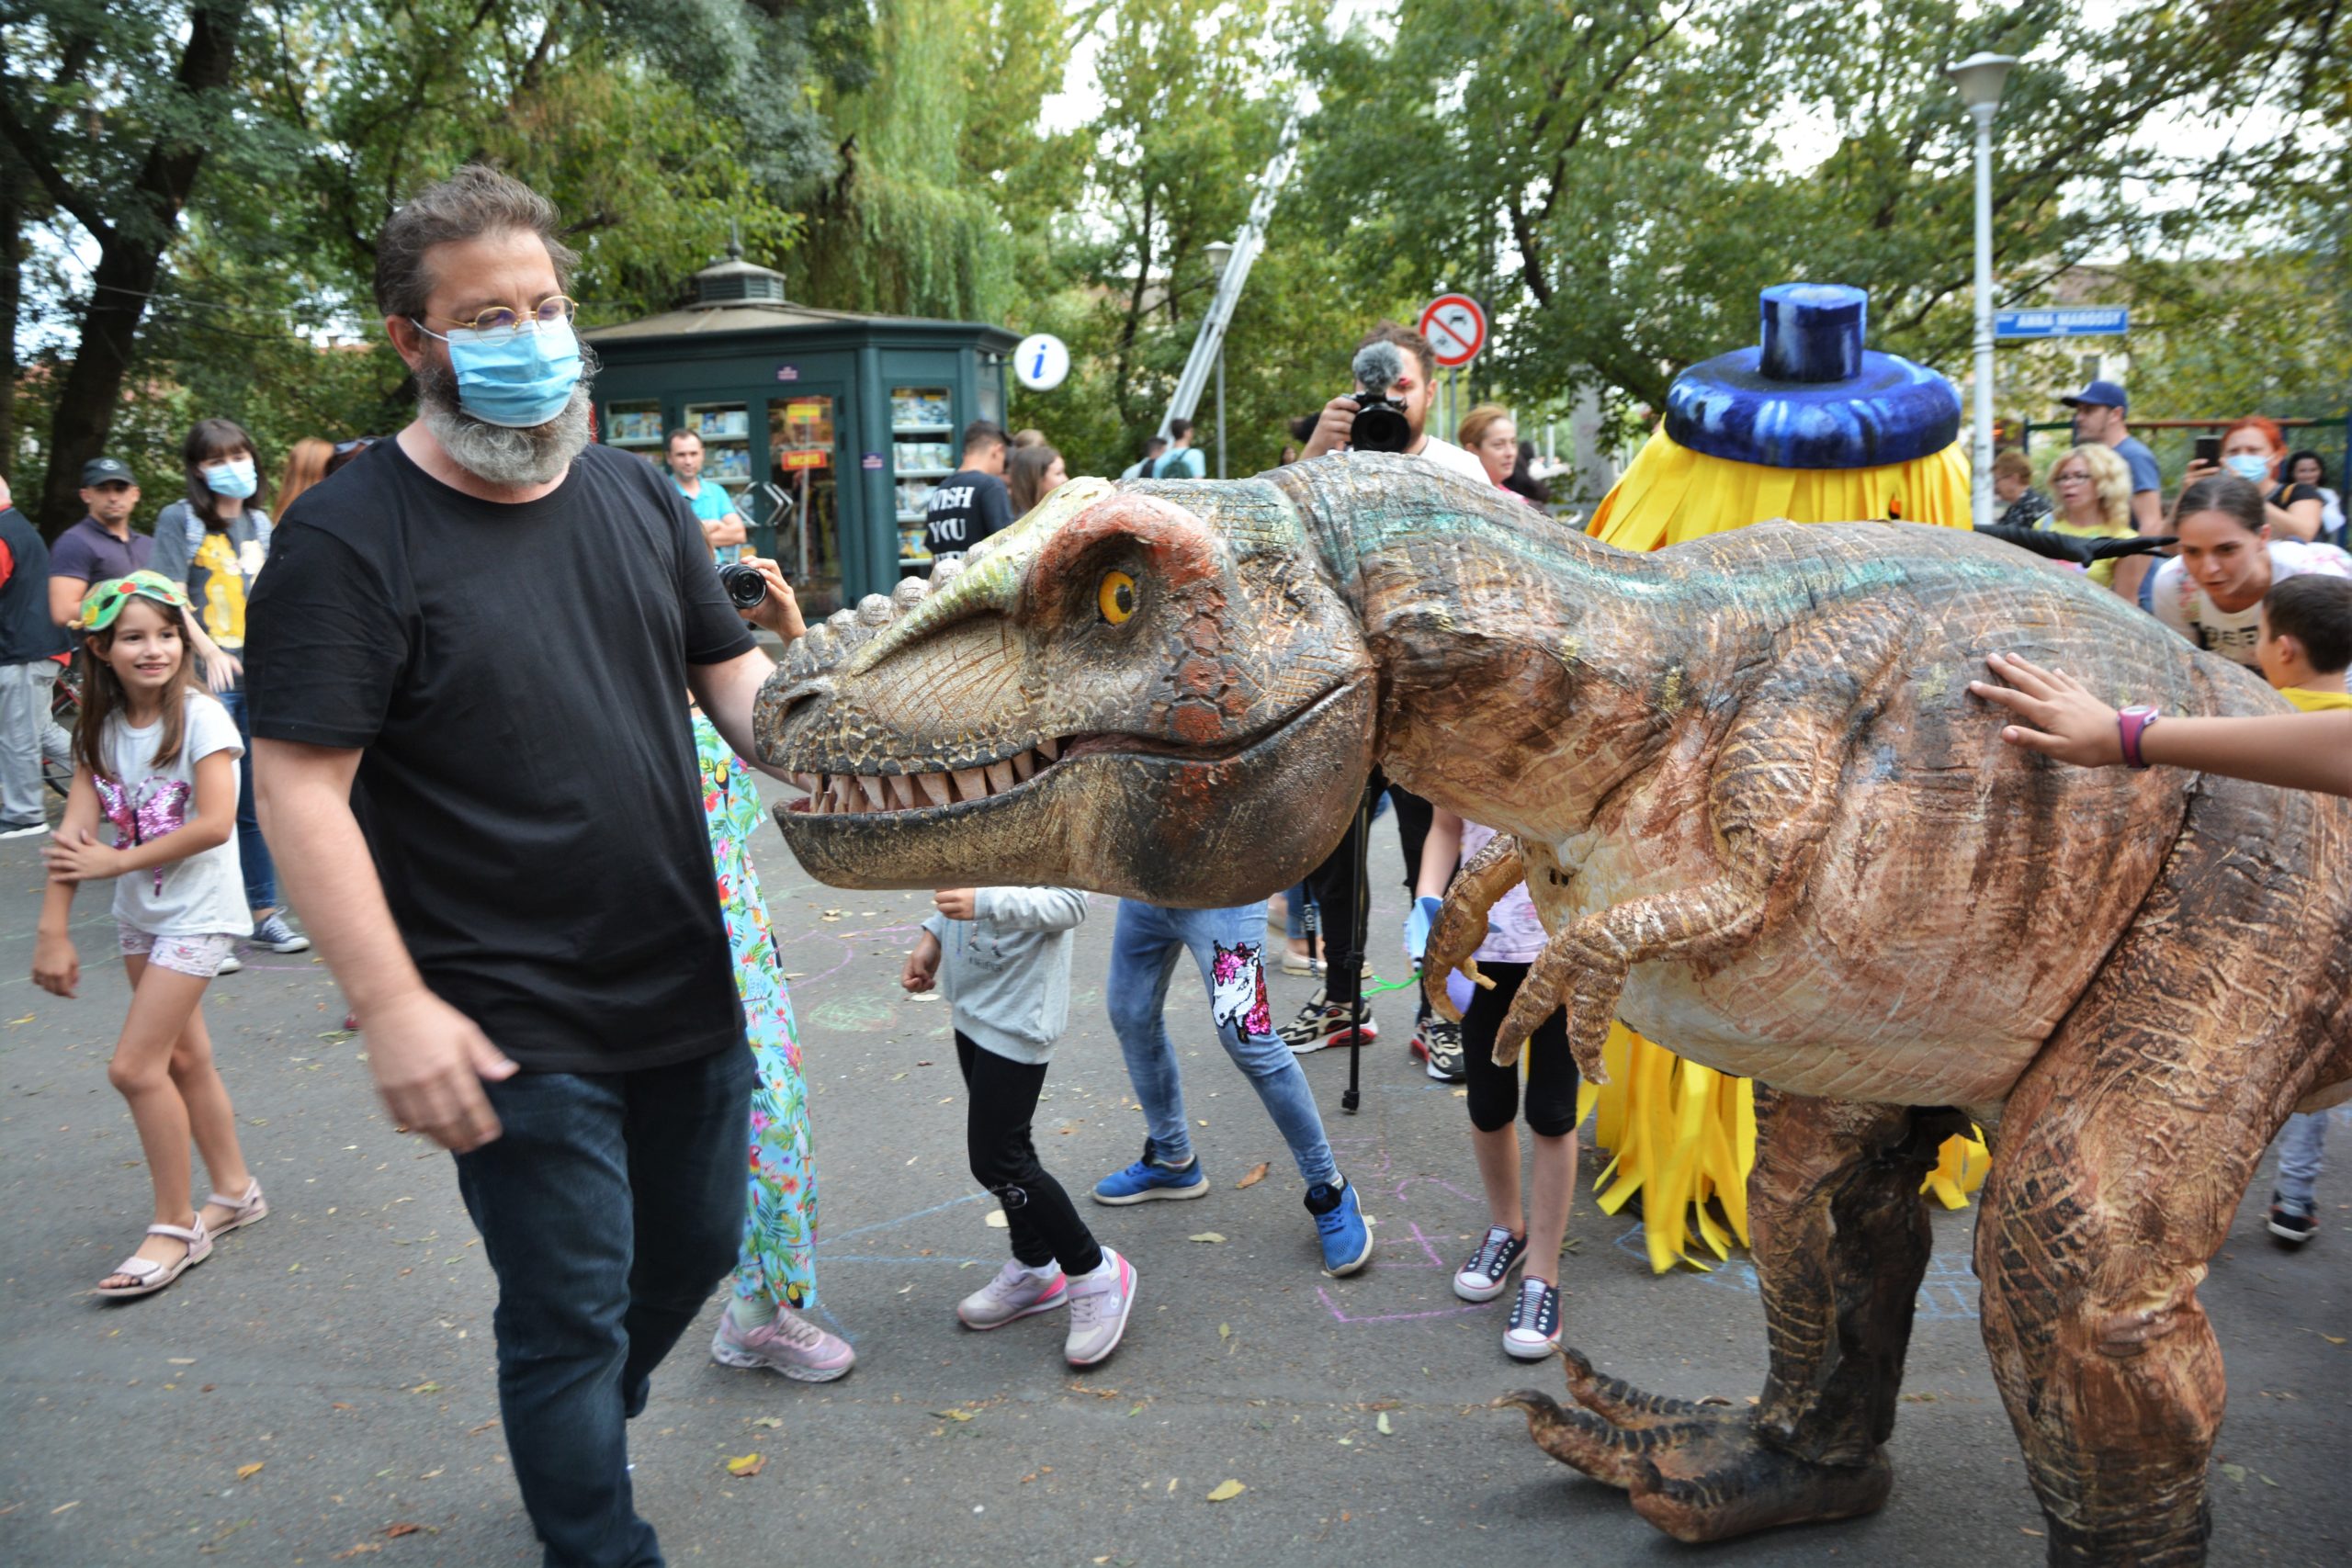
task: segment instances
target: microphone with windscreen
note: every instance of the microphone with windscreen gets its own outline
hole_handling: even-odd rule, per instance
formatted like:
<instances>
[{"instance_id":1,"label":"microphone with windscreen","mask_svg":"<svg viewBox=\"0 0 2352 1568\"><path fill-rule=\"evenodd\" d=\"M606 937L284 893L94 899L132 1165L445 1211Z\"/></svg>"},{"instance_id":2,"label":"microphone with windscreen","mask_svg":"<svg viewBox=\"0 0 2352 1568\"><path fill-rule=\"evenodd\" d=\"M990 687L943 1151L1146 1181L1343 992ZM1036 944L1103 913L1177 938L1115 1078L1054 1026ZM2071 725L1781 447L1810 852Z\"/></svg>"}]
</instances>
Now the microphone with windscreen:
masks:
<instances>
[{"instance_id":1,"label":"microphone with windscreen","mask_svg":"<svg viewBox=\"0 0 2352 1568\"><path fill-rule=\"evenodd\" d=\"M1351 424L1351 444L1356 449L1402 454L1413 446L1414 437L1401 400L1388 395L1388 388L1406 374L1405 357L1397 344L1377 340L1363 346L1356 354L1352 367L1354 378L1363 389L1354 395L1359 410Z\"/></svg>"}]
</instances>

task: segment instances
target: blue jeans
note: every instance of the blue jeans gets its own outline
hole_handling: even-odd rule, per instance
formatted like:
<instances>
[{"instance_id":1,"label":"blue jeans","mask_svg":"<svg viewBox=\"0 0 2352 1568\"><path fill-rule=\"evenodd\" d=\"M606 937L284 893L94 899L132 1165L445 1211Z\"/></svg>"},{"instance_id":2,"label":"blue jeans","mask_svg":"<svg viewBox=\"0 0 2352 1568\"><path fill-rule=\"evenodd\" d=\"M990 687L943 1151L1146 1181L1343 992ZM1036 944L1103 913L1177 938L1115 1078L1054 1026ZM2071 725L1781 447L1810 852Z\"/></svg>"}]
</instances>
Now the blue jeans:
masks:
<instances>
[{"instance_id":1,"label":"blue jeans","mask_svg":"<svg viewBox=\"0 0 2352 1568\"><path fill-rule=\"evenodd\" d=\"M1147 1116L1149 1156L1180 1167L1193 1156L1177 1059L1163 1020L1167 996L1179 956L1189 948L1209 994L1210 1009L1221 1044L1250 1080L1288 1145L1303 1179L1311 1185L1336 1180L1336 1168L1306 1075L1288 1046L1274 1033L1266 998L1262 963L1265 904L1206 910L1169 908L1124 898L1119 905L1106 989L1111 1022L1120 1043L1132 1085Z\"/></svg>"},{"instance_id":2,"label":"blue jeans","mask_svg":"<svg viewBox=\"0 0 2352 1568\"><path fill-rule=\"evenodd\" d=\"M663 1562L652 1527L634 1512L624 1423L646 1406L650 1375L735 1262L742 1222L743 1141L755 1068L752 1053L743 1043L673 1066L595 1075L526 1071L485 1088L504 1131L494 1142L456 1158L460 1190L500 1285L494 1317L500 1401L512 1466L549 1568L658 1568Z\"/></svg>"},{"instance_id":3,"label":"blue jeans","mask_svg":"<svg viewBox=\"0 0 2352 1568\"><path fill-rule=\"evenodd\" d=\"M2278 1136L2277 1194L2283 1204L2306 1215L2315 1213L2315 1184L2324 1168L2324 1141L2331 1111L2291 1115Z\"/></svg>"},{"instance_id":4,"label":"blue jeans","mask_svg":"<svg viewBox=\"0 0 2352 1568\"><path fill-rule=\"evenodd\" d=\"M273 860L259 826L254 803L252 744L246 696L242 687L218 695L234 720L246 752L241 766L237 821L238 850L247 904L250 909L274 909L277 906L277 888Z\"/></svg>"}]
</instances>

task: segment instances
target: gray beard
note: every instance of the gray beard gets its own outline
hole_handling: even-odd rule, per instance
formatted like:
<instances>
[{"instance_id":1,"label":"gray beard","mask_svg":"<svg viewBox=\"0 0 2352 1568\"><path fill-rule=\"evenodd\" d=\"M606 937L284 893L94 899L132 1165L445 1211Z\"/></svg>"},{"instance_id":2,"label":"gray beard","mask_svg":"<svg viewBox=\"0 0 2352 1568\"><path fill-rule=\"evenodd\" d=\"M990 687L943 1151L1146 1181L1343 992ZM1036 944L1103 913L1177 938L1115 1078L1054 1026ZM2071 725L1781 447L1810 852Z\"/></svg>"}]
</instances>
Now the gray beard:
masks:
<instances>
[{"instance_id":1,"label":"gray beard","mask_svg":"<svg viewBox=\"0 0 2352 1568\"><path fill-rule=\"evenodd\" d=\"M466 412L459 403L455 374L430 363L417 371L421 416L428 431L455 464L486 483L512 488L548 484L561 478L591 440L591 390L595 367L583 347L582 377L564 408L552 419L537 426L516 428L492 424Z\"/></svg>"}]
</instances>

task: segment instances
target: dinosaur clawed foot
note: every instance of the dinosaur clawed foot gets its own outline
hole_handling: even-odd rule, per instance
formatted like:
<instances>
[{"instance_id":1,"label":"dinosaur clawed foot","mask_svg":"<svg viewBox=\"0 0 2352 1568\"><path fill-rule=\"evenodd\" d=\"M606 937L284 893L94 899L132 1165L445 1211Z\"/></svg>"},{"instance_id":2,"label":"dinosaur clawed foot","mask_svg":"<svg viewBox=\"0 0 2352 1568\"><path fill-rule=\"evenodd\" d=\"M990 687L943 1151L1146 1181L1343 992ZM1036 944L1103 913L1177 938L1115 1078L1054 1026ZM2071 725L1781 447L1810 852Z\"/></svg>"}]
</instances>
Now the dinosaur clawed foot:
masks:
<instances>
[{"instance_id":1,"label":"dinosaur clawed foot","mask_svg":"<svg viewBox=\"0 0 2352 1568\"><path fill-rule=\"evenodd\" d=\"M1688 1543L1722 1540L1782 1525L1825 1521L1871 1512L1883 1506L1892 1487L1892 1470L1882 1450L1858 1467L1810 1461L1770 1446L1758 1436L1750 1413L1736 1407L1662 1398L1595 1372L1581 1354L1564 1349L1569 1389L1580 1407L1565 1407L1536 1391L1518 1391L1495 1401L1492 1407L1521 1410L1538 1447L1576 1470L1626 1491L1637 1513L1660 1530Z\"/></svg>"}]
</instances>

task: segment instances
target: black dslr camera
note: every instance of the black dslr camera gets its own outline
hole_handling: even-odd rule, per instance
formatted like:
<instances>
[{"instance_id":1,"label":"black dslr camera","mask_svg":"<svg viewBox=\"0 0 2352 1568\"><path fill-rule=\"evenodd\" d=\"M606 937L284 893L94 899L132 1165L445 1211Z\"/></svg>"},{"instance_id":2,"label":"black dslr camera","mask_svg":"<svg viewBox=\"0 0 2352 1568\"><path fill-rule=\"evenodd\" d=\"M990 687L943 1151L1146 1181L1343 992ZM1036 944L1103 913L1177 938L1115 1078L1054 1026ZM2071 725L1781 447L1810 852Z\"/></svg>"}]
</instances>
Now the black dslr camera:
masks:
<instances>
[{"instance_id":1,"label":"black dslr camera","mask_svg":"<svg viewBox=\"0 0 2352 1568\"><path fill-rule=\"evenodd\" d=\"M754 609L764 601L768 592L765 580L756 567L739 561L721 566L718 570L719 580L732 604L739 610Z\"/></svg>"},{"instance_id":2,"label":"black dslr camera","mask_svg":"<svg viewBox=\"0 0 2352 1568\"><path fill-rule=\"evenodd\" d=\"M1352 422L1350 441L1354 449L1403 454L1413 446L1414 437L1401 400L1388 395L1387 389L1406 373L1403 352L1394 344L1374 341L1359 350L1352 364L1353 376L1363 389L1353 395L1359 410Z\"/></svg>"}]
</instances>

